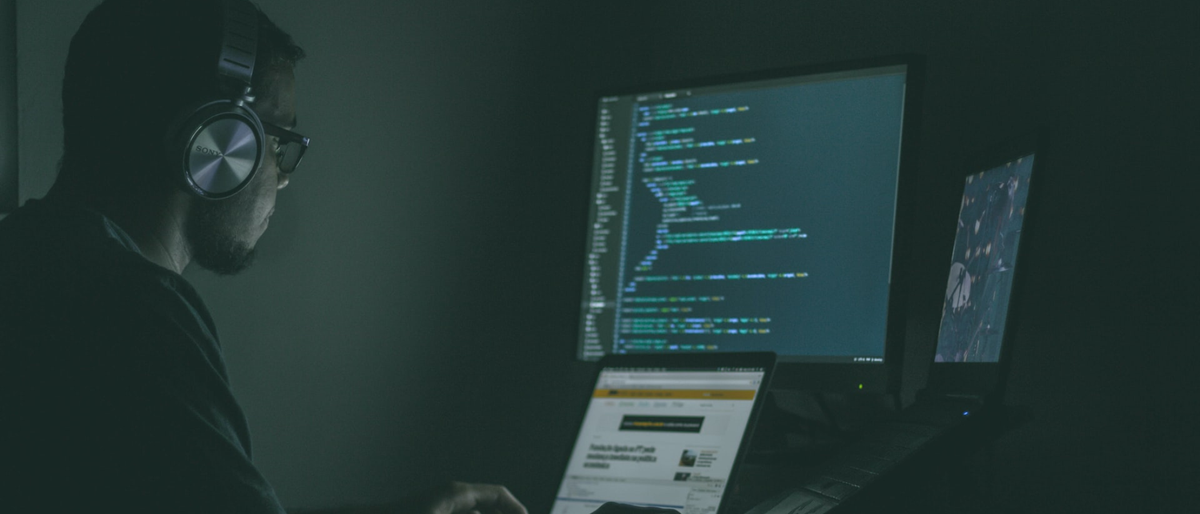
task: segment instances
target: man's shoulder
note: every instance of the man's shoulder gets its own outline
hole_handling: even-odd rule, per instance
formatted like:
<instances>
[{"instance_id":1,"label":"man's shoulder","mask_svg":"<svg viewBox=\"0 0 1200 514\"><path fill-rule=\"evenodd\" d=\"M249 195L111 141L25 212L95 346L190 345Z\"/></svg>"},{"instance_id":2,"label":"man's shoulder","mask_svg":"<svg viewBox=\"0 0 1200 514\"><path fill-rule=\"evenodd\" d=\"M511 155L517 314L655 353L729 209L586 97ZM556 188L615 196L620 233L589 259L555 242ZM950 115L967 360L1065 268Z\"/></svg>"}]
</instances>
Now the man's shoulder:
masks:
<instances>
[{"instance_id":1,"label":"man's shoulder","mask_svg":"<svg viewBox=\"0 0 1200 514\"><path fill-rule=\"evenodd\" d=\"M211 493L237 490L268 503L275 500L272 491L251 464L249 431L244 416L233 395L212 322L198 294L182 276L148 261L118 237L117 227L108 225L104 218L86 215L75 218L24 216L0 222L0 418L14 422L0 424L0 468L21 469L20 477L0 486L0 495L27 501L44 501L44 493L62 483L88 491L88 503L166 502L192 503L234 501Z\"/></svg>"},{"instance_id":2,"label":"man's shoulder","mask_svg":"<svg viewBox=\"0 0 1200 514\"><path fill-rule=\"evenodd\" d=\"M203 339L215 345L216 337L211 317L198 294L184 278L145 259L115 225L101 215L83 212L50 213L27 205L0 222L0 317L10 329L6 338L35 339L126 339L173 332L191 339Z\"/></svg>"},{"instance_id":3,"label":"man's shoulder","mask_svg":"<svg viewBox=\"0 0 1200 514\"><path fill-rule=\"evenodd\" d=\"M0 263L5 264L0 270L0 276L13 277L44 274L71 275L114 267L115 264L135 262L140 255L135 243L110 220L101 214L84 208L64 206L37 200L29 200L21 207L0 221Z\"/></svg>"}]
</instances>

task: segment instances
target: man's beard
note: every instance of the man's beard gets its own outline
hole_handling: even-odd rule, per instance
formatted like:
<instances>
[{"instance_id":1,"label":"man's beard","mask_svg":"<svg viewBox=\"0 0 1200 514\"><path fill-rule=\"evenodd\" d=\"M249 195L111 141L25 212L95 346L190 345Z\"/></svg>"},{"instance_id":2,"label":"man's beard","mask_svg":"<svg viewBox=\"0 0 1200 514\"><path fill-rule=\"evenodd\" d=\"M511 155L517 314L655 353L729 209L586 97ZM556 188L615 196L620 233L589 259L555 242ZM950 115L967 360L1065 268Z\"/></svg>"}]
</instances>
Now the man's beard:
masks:
<instances>
[{"instance_id":1,"label":"man's beard","mask_svg":"<svg viewBox=\"0 0 1200 514\"><path fill-rule=\"evenodd\" d=\"M241 217L249 214L240 212L242 206L234 200L233 204L201 200L193 202L185 227L185 236L191 248L191 259L205 269L219 275L232 275L237 274L249 268L253 262L256 254L255 248L235 238L232 228L238 225Z\"/></svg>"}]
</instances>

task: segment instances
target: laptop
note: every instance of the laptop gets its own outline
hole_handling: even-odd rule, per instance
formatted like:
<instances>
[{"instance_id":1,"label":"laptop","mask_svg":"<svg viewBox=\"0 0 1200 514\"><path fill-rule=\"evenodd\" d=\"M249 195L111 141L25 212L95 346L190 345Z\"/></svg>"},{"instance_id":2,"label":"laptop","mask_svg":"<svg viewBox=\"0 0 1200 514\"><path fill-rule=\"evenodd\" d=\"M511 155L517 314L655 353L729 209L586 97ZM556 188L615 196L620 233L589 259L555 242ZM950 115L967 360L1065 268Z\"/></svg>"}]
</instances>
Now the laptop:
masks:
<instances>
[{"instance_id":1,"label":"laptop","mask_svg":"<svg viewBox=\"0 0 1200 514\"><path fill-rule=\"evenodd\" d=\"M918 455L957 437L964 437L995 426L994 420L1002 409L1002 399L1011 348L1012 302L1021 236L1024 231L1035 155L1031 144L1023 143L1024 151L1009 152L998 162L977 167L965 179L936 349L926 388L919 392L916 402L894 419L869 431L799 487L783 492L757 505L748 514L820 514L844 507L865 495L860 493Z\"/></svg>"},{"instance_id":2,"label":"laptop","mask_svg":"<svg viewBox=\"0 0 1200 514\"><path fill-rule=\"evenodd\" d=\"M724 353L720 354L610 355L601 359L594 387L589 391L586 410L550 513L555 514L590 514L609 501L644 507L669 508L685 514L723 514L729 487L746 452L776 362L774 353Z\"/></svg>"}]
</instances>

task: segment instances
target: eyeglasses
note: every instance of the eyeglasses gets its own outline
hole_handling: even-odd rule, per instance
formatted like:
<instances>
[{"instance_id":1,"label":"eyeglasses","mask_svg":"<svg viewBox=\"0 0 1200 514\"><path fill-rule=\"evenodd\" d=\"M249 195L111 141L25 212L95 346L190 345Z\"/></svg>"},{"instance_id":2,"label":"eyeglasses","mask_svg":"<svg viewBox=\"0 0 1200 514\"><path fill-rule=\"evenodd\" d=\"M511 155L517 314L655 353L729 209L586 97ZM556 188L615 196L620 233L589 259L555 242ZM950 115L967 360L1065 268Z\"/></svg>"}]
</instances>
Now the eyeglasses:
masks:
<instances>
[{"instance_id":1,"label":"eyeglasses","mask_svg":"<svg viewBox=\"0 0 1200 514\"><path fill-rule=\"evenodd\" d=\"M310 139L292 131L267 122L262 122L265 133L279 140L274 153L280 171L284 173L292 173L300 162L310 143Z\"/></svg>"}]
</instances>

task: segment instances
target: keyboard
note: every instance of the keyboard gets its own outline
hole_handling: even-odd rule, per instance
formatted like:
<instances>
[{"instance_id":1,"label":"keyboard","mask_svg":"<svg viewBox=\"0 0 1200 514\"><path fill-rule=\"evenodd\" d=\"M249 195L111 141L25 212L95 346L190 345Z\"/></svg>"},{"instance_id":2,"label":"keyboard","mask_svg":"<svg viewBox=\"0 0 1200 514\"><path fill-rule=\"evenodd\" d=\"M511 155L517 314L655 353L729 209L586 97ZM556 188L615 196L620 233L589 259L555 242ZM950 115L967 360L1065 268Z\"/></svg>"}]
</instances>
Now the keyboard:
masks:
<instances>
[{"instance_id":1,"label":"keyboard","mask_svg":"<svg viewBox=\"0 0 1200 514\"><path fill-rule=\"evenodd\" d=\"M745 514L822 514L833 510L859 495L867 487L879 481L916 455L977 415L978 403L957 400L919 403L899 415L895 420L879 424L866 432L860 439L846 448L799 485L765 500Z\"/></svg>"}]
</instances>

